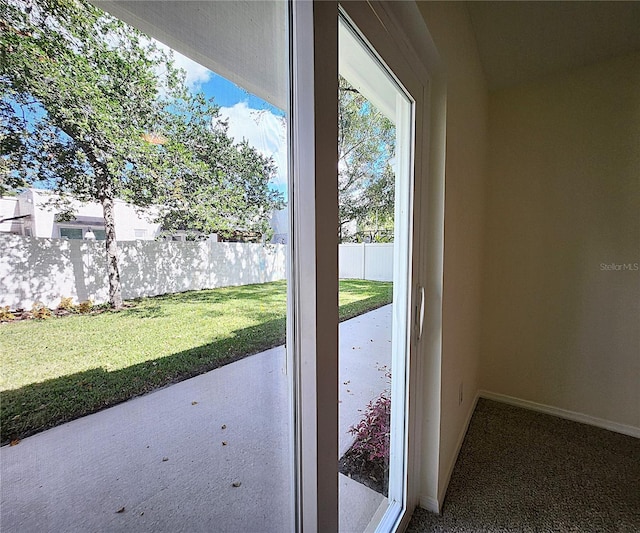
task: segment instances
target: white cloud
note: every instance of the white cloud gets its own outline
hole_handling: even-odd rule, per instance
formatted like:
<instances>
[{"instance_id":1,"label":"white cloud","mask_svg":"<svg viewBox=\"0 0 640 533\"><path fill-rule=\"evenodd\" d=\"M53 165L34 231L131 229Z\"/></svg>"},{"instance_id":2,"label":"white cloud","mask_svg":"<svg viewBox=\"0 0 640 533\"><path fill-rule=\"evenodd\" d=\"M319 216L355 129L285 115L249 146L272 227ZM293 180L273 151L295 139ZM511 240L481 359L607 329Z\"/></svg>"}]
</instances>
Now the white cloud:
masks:
<instances>
[{"instance_id":1,"label":"white cloud","mask_svg":"<svg viewBox=\"0 0 640 533\"><path fill-rule=\"evenodd\" d=\"M285 186L287 182L287 135L285 118L274 114L268 110L259 110L250 108L246 102L239 102L233 106L220 108L220 117L228 120L229 126L228 133L237 143L244 139L262 154L272 157L277 167L277 173L274 180L275 185Z\"/></svg>"},{"instance_id":2,"label":"white cloud","mask_svg":"<svg viewBox=\"0 0 640 533\"><path fill-rule=\"evenodd\" d=\"M153 40L160 49L168 53L173 52L174 66L185 71L186 73L186 83L189 89L193 91L197 91L201 85L206 83L211 77L213 73L210 70L196 62L174 50L157 40Z\"/></svg>"},{"instance_id":3,"label":"white cloud","mask_svg":"<svg viewBox=\"0 0 640 533\"><path fill-rule=\"evenodd\" d=\"M174 50L173 50L175 66L186 71L186 83L191 90L196 89L201 85L207 82L211 78L212 74L210 70L185 56Z\"/></svg>"}]
</instances>

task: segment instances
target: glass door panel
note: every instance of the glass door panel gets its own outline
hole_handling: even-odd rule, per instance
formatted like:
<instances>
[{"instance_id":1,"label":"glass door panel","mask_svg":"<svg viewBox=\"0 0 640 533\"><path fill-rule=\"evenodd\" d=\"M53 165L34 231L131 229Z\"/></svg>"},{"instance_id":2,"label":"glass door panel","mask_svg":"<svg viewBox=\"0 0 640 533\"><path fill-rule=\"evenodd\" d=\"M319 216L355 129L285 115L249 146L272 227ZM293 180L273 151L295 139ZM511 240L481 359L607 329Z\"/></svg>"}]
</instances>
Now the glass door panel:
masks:
<instances>
[{"instance_id":1,"label":"glass door panel","mask_svg":"<svg viewBox=\"0 0 640 533\"><path fill-rule=\"evenodd\" d=\"M339 450L340 531L387 531L395 523L406 503L406 482L407 396L410 323L413 164L413 101L348 19L341 16L339 23L339 91L338 162L340 290L341 305L349 300L349 291L357 290L359 299L348 312L342 312L339 334Z\"/></svg>"},{"instance_id":2,"label":"glass door panel","mask_svg":"<svg viewBox=\"0 0 640 533\"><path fill-rule=\"evenodd\" d=\"M76 1L3 0L0 50L9 51L1 66L0 138L11 138L1 164L25 227L22 235L2 235L3 272L0 306L14 310L0 337L2 428L2 515L3 531L292 531L295 526L291 405L293 382L284 347L288 304L288 249L289 3L279 2Z\"/></svg>"}]
</instances>

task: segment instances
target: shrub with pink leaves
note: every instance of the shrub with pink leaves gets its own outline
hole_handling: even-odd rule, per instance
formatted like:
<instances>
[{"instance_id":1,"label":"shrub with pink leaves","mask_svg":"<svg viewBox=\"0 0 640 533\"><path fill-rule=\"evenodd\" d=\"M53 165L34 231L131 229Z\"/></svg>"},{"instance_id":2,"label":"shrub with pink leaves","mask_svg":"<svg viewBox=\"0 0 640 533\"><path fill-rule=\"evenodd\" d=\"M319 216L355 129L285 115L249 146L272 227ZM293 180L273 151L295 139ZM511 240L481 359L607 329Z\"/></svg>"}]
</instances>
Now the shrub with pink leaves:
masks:
<instances>
[{"instance_id":1,"label":"shrub with pink leaves","mask_svg":"<svg viewBox=\"0 0 640 533\"><path fill-rule=\"evenodd\" d=\"M390 439L390 424L391 400L389 392L385 391L377 400L370 402L361 421L348 430L357 437L351 449L353 454L352 459L356 461L367 461L381 464L386 472L388 468Z\"/></svg>"},{"instance_id":2,"label":"shrub with pink leaves","mask_svg":"<svg viewBox=\"0 0 640 533\"><path fill-rule=\"evenodd\" d=\"M390 369L386 365L377 369L383 372L388 383L387 389L376 399L369 402L361 420L355 425L349 428L349 432L355 436L355 441L339 461L339 469L341 473L367 486L387 497L388 488L390 445L391 395L390 391L391 375Z\"/></svg>"}]
</instances>

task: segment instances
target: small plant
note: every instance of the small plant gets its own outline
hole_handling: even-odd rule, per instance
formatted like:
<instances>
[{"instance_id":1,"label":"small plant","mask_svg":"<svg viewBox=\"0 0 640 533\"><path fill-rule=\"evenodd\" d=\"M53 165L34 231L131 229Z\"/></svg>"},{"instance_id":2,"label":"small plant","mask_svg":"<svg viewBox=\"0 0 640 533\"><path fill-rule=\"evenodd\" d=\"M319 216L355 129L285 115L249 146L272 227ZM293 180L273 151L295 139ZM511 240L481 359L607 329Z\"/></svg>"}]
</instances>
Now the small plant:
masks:
<instances>
[{"instance_id":1,"label":"small plant","mask_svg":"<svg viewBox=\"0 0 640 533\"><path fill-rule=\"evenodd\" d=\"M3 306L5 307L0 307L0 322L8 322L16 319L14 314L10 312L10 310L9 306Z\"/></svg>"},{"instance_id":2,"label":"small plant","mask_svg":"<svg viewBox=\"0 0 640 533\"><path fill-rule=\"evenodd\" d=\"M356 437L352 450L356 457L363 461L380 462L384 464L385 470L388 465L390 440L390 423L391 401L390 394L386 391L374 402L370 402L361 421L357 424L349 429L349 432Z\"/></svg>"},{"instance_id":3,"label":"small plant","mask_svg":"<svg viewBox=\"0 0 640 533\"><path fill-rule=\"evenodd\" d=\"M34 319L45 320L51 317L52 315L51 311L41 302L36 301L33 305L30 314Z\"/></svg>"},{"instance_id":4,"label":"small plant","mask_svg":"<svg viewBox=\"0 0 640 533\"><path fill-rule=\"evenodd\" d=\"M86 314L90 313L93 309L93 303L91 300L87 300L82 302L77 306L77 311L82 314Z\"/></svg>"},{"instance_id":5,"label":"small plant","mask_svg":"<svg viewBox=\"0 0 640 533\"><path fill-rule=\"evenodd\" d=\"M71 297L62 297L60 302L57 308L58 310L71 311L74 309L73 298Z\"/></svg>"},{"instance_id":6,"label":"small plant","mask_svg":"<svg viewBox=\"0 0 640 533\"><path fill-rule=\"evenodd\" d=\"M348 431L355 436L354 442L339 461L339 471L357 481L386 496L388 492L388 486L390 451L391 401L391 372L387 365L378 367L378 371L383 372L388 384L388 386L377 399L370 401L366 408L362 418L357 424L350 427Z\"/></svg>"},{"instance_id":7,"label":"small plant","mask_svg":"<svg viewBox=\"0 0 640 533\"><path fill-rule=\"evenodd\" d=\"M377 399L369 403L363 417L359 423L349 428L349 432L355 435L355 441L339 461L339 468L340 472L386 496L388 491L388 481L390 446L390 422L391 400L389 390L385 390Z\"/></svg>"}]
</instances>

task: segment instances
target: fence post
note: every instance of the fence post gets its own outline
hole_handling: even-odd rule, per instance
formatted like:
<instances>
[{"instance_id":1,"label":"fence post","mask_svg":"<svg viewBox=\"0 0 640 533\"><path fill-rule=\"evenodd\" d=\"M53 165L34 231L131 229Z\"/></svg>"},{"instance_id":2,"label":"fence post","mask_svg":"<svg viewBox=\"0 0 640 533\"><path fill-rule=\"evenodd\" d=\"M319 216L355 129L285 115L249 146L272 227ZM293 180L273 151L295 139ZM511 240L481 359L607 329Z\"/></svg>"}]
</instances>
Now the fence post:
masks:
<instances>
[{"instance_id":1,"label":"fence post","mask_svg":"<svg viewBox=\"0 0 640 533\"><path fill-rule=\"evenodd\" d=\"M209 237L207 240L207 274L206 278L207 280L207 284L206 288L209 289L214 287L213 272L213 259L214 247L215 247L214 243L213 238Z\"/></svg>"},{"instance_id":2,"label":"fence post","mask_svg":"<svg viewBox=\"0 0 640 533\"><path fill-rule=\"evenodd\" d=\"M362 241L362 258L361 273L362 271L361 279L365 280L366 278L366 243Z\"/></svg>"}]
</instances>

